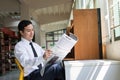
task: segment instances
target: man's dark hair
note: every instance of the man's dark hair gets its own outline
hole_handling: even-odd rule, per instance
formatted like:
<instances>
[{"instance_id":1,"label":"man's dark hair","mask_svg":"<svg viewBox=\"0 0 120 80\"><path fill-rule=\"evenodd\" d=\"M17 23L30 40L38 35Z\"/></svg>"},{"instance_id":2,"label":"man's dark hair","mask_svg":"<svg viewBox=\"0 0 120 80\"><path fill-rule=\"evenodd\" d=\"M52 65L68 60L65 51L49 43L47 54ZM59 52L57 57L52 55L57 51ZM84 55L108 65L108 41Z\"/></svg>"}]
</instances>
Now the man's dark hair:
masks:
<instances>
[{"instance_id":1,"label":"man's dark hair","mask_svg":"<svg viewBox=\"0 0 120 80\"><path fill-rule=\"evenodd\" d=\"M24 28L30 24L32 24L32 22L28 20L24 20L20 21L20 23L18 25L18 36L19 40L18 38L19 42L21 40L21 36L20 31L24 31Z\"/></svg>"},{"instance_id":2,"label":"man's dark hair","mask_svg":"<svg viewBox=\"0 0 120 80\"><path fill-rule=\"evenodd\" d=\"M20 31L24 31L24 27L25 27L30 24L32 24L32 22L28 20L24 20L20 21L20 23L18 25L18 30Z\"/></svg>"}]
</instances>

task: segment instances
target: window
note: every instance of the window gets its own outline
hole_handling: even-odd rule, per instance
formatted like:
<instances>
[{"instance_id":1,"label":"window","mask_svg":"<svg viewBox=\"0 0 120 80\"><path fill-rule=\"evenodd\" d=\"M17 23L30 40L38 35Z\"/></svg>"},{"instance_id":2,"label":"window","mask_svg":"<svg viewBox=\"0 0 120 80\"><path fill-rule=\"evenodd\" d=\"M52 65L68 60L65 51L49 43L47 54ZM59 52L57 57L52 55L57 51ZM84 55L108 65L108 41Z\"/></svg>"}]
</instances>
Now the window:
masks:
<instances>
[{"instance_id":1,"label":"window","mask_svg":"<svg viewBox=\"0 0 120 80\"><path fill-rule=\"evenodd\" d=\"M110 13L111 25L111 29L114 33L114 40L117 41L115 40L120 40L120 1L118 0L109 0L110 8Z\"/></svg>"},{"instance_id":2,"label":"window","mask_svg":"<svg viewBox=\"0 0 120 80\"><path fill-rule=\"evenodd\" d=\"M48 49L52 48L62 35L62 34L66 32L66 29L61 29L63 30L59 30L51 32L46 33L46 48Z\"/></svg>"}]
</instances>

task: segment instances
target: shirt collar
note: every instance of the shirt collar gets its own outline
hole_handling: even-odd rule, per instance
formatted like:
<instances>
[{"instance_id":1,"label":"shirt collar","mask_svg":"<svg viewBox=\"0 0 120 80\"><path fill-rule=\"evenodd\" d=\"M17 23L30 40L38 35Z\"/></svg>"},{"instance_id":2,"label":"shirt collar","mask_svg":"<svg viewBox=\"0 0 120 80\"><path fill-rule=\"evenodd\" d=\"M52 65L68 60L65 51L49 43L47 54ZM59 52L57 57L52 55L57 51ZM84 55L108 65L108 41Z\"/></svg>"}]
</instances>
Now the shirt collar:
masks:
<instances>
[{"instance_id":1,"label":"shirt collar","mask_svg":"<svg viewBox=\"0 0 120 80\"><path fill-rule=\"evenodd\" d=\"M32 42L32 40L30 41L22 37L21 40L22 41L28 44L31 42Z\"/></svg>"}]
</instances>

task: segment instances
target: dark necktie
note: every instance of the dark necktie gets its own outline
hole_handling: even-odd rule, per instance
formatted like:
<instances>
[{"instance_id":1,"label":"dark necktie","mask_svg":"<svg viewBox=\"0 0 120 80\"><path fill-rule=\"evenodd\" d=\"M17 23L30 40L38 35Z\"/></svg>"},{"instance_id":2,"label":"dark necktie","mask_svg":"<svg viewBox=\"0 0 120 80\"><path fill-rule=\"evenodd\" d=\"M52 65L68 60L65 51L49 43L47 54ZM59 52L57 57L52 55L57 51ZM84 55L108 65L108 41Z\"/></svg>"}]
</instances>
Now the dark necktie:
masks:
<instances>
[{"instance_id":1,"label":"dark necktie","mask_svg":"<svg viewBox=\"0 0 120 80\"><path fill-rule=\"evenodd\" d=\"M34 57L38 57L38 56L33 46L32 42L30 42L31 47L34 54ZM40 63L38 66L40 70L42 69L42 65Z\"/></svg>"},{"instance_id":2,"label":"dark necktie","mask_svg":"<svg viewBox=\"0 0 120 80\"><path fill-rule=\"evenodd\" d=\"M37 57L38 56L33 46L32 42L30 42L31 47L34 54L34 57Z\"/></svg>"}]
</instances>

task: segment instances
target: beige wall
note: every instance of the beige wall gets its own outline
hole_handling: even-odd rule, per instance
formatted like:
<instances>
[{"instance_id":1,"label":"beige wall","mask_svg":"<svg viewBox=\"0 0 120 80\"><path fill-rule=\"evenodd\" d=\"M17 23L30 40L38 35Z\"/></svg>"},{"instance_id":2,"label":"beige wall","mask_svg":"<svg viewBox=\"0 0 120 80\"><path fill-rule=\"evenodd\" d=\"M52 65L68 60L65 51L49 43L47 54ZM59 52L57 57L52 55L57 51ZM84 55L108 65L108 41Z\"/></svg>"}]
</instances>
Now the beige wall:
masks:
<instances>
[{"instance_id":1,"label":"beige wall","mask_svg":"<svg viewBox=\"0 0 120 80\"><path fill-rule=\"evenodd\" d=\"M106 48L108 49L106 49L107 53L107 58L110 59L120 60L120 41L116 41L114 42L113 42L109 44L108 43Z\"/></svg>"}]
</instances>

